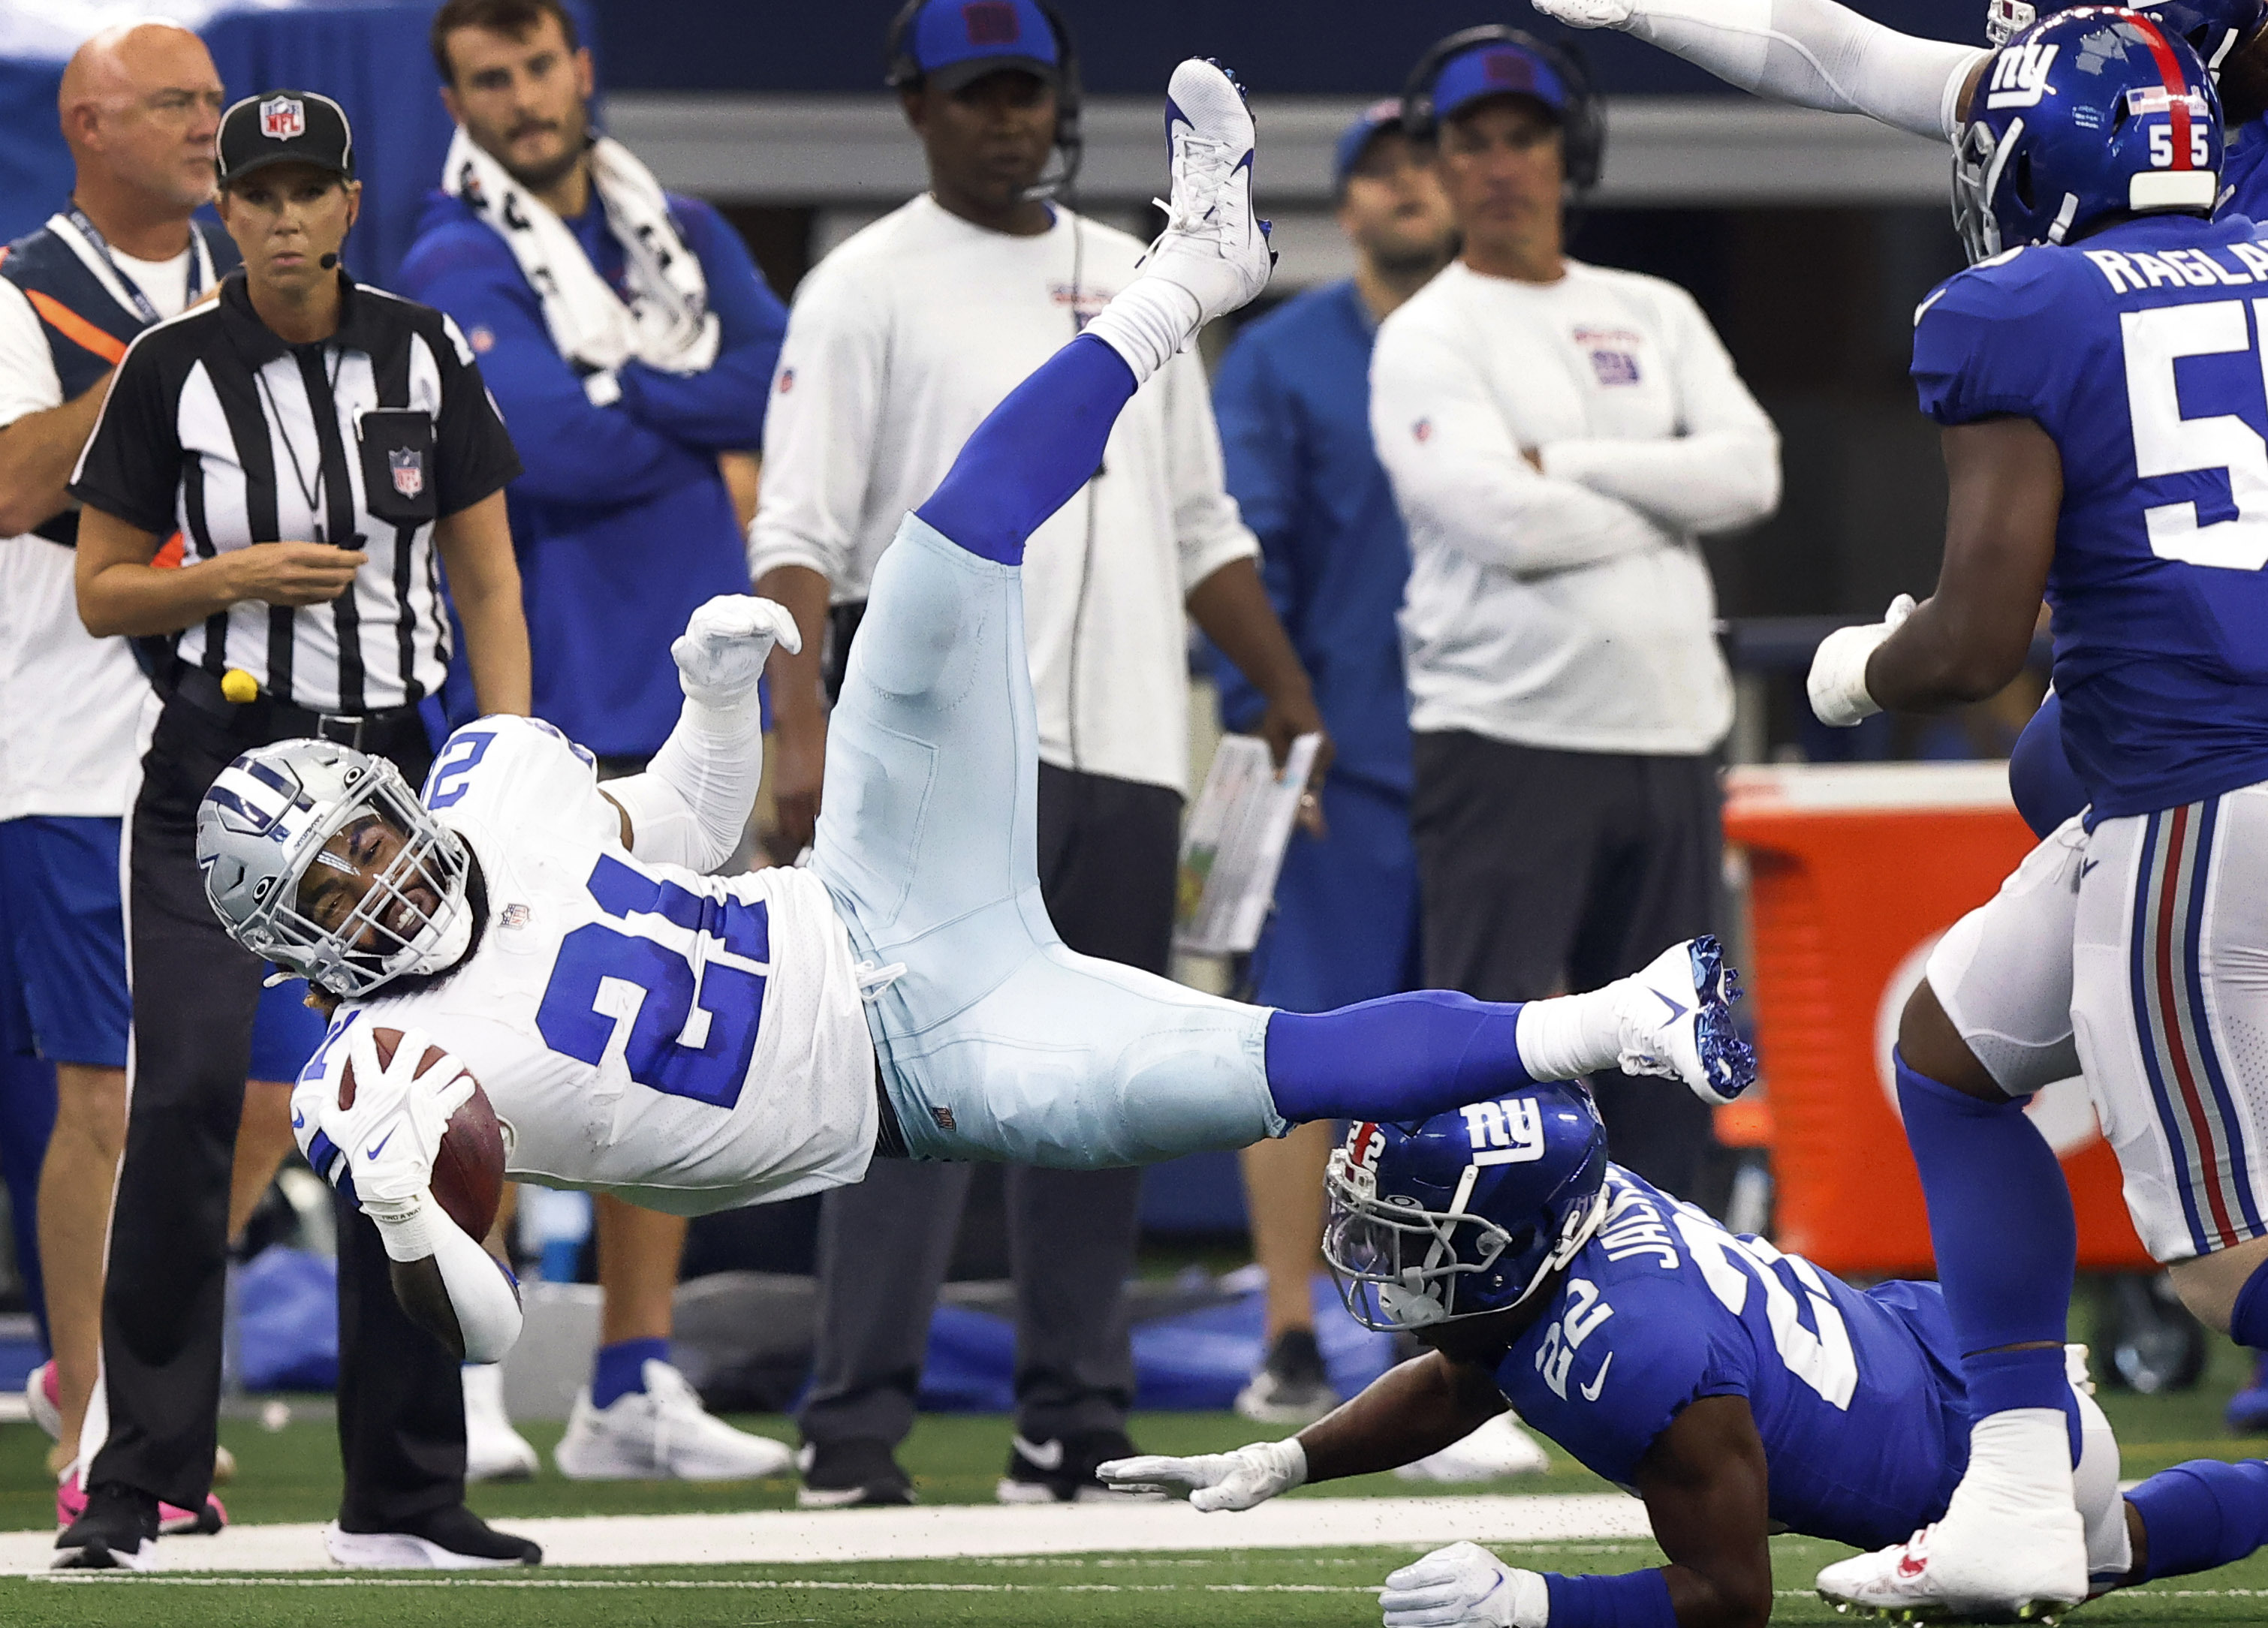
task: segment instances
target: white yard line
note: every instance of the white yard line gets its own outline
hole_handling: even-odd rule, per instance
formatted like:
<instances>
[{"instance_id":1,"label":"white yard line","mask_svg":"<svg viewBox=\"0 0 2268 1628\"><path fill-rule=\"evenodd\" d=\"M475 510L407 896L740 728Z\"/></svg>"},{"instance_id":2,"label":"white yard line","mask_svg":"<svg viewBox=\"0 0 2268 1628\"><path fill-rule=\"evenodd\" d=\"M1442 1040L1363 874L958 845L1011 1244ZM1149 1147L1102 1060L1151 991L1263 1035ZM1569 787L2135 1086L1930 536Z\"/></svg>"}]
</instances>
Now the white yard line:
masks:
<instances>
[{"instance_id":1,"label":"white yard line","mask_svg":"<svg viewBox=\"0 0 2268 1628\"><path fill-rule=\"evenodd\" d=\"M1038 1507L946 1506L834 1511L534 1519L502 1523L542 1545L550 1567L852 1562L1088 1553L1441 1544L1462 1539L1488 1543L1580 1542L1647 1536L1645 1512L1636 1500L1612 1494L1405 1498L1290 1499L1239 1514L1201 1514L1180 1502ZM320 1525L232 1526L216 1536L166 1538L160 1544L163 1569L173 1572L319 1572L334 1570L323 1549ZM53 1555L52 1532L0 1533L0 1574L44 1571Z\"/></svg>"}]
</instances>

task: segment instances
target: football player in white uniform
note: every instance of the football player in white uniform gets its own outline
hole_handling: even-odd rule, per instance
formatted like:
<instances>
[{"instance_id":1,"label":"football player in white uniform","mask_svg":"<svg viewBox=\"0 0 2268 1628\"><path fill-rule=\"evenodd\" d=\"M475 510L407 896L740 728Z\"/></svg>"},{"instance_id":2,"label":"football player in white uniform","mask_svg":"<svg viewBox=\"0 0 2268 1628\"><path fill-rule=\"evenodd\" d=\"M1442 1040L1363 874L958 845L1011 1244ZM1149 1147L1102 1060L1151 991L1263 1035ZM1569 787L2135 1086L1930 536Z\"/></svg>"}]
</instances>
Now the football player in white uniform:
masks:
<instances>
[{"instance_id":1,"label":"football player in white uniform","mask_svg":"<svg viewBox=\"0 0 2268 1628\"><path fill-rule=\"evenodd\" d=\"M416 798L383 762L329 743L298 741L247 753L216 780L199 816L209 898L239 942L343 1001L294 1099L302 1145L316 1170L354 1190L385 1236L405 1305L469 1359L493 1360L518 1332L511 1283L431 1198L431 1167L449 1117L478 1079L506 1129L510 1175L690 1214L859 1181L872 1156L1008 1159L1064 1167L1118 1165L1249 1143L1309 1118L1414 1119L1534 1082L1616 1067L1681 1078L1712 1102L1730 1099L1753 1080L1754 1060L1729 1025L1732 979L1711 939L1675 946L1643 972L1593 993L1510 1006L1428 991L1311 1016L1238 1004L1064 950L1041 906L1035 865L1036 730L1020 616L1023 539L1091 477L1120 408L1204 322L1255 296L1274 259L1250 203L1253 123L1232 77L1194 60L1174 72L1166 120L1174 179L1168 225L1135 282L993 413L884 557L829 737L828 798L808 868L711 878L737 841L761 774L760 676L771 647L798 636L780 606L741 596L711 601L674 647L686 699L679 726L644 774L598 786L587 756L540 722L490 717L457 731ZM379 1027L404 1031L390 1064L372 1041ZM416 1072L432 1045L448 1060Z\"/></svg>"}]
</instances>

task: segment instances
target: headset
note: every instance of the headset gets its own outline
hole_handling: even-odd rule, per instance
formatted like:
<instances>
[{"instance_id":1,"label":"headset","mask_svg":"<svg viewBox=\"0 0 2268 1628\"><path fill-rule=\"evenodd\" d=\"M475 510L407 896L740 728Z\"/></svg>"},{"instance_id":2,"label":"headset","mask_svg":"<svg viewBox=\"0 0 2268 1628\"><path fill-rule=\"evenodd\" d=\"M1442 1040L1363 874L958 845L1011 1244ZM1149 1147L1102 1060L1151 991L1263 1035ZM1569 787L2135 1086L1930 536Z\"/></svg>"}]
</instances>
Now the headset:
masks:
<instances>
[{"instance_id":1,"label":"headset","mask_svg":"<svg viewBox=\"0 0 2268 1628\"><path fill-rule=\"evenodd\" d=\"M1048 0L1032 0L1051 29L1057 48L1059 83L1057 91L1057 126L1054 143L1061 156L1060 167L1052 174L1046 174L1025 194L1029 201L1047 201L1072 189L1083 160L1084 141L1081 121L1082 80L1077 48L1070 31L1057 9ZM916 20L930 0L908 0L889 26L885 42L887 86L899 91L919 84L924 76L908 43Z\"/></svg>"},{"instance_id":2,"label":"headset","mask_svg":"<svg viewBox=\"0 0 2268 1628\"><path fill-rule=\"evenodd\" d=\"M1594 92L1584 57L1572 42L1549 43L1521 30L1502 25L1484 25L1458 32L1435 43L1425 53L1409 76L1403 95L1402 128L1410 139L1419 143L1433 142L1439 129L1433 105L1433 85L1440 70L1450 59L1483 44L1511 45L1535 55L1559 77L1567 92L1567 104L1562 114L1565 176L1571 187L1580 193L1596 186L1602 175L1606 136L1604 107Z\"/></svg>"}]
</instances>

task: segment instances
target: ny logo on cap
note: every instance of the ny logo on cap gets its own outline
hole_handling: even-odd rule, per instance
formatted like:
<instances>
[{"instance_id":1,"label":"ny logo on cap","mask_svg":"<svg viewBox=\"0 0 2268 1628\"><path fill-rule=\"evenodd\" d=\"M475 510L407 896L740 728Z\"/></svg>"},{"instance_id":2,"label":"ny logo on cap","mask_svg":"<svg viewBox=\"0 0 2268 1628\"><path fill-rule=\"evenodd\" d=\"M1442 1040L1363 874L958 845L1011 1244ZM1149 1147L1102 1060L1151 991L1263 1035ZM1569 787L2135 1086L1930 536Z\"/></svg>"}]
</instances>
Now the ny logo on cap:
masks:
<instances>
[{"instance_id":1,"label":"ny logo on cap","mask_svg":"<svg viewBox=\"0 0 2268 1628\"><path fill-rule=\"evenodd\" d=\"M304 103L297 98L279 97L261 102L259 106L261 133L266 137L279 141L289 141L302 136L306 130Z\"/></svg>"},{"instance_id":2,"label":"ny logo on cap","mask_svg":"<svg viewBox=\"0 0 2268 1628\"><path fill-rule=\"evenodd\" d=\"M401 496L413 500L422 493L423 483L423 454L417 449L388 450L387 455L392 485Z\"/></svg>"},{"instance_id":3,"label":"ny logo on cap","mask_svg":"<svg viewBox=\"0 0 2268 1628\"><path fill-rule=\"evenodd\" d=\"M977 46L997 46L1015 43L1020 37L1020 21L1015 6L1007 0L974 0L961 8L968 42Z\"/></svg>"}]
</instances>

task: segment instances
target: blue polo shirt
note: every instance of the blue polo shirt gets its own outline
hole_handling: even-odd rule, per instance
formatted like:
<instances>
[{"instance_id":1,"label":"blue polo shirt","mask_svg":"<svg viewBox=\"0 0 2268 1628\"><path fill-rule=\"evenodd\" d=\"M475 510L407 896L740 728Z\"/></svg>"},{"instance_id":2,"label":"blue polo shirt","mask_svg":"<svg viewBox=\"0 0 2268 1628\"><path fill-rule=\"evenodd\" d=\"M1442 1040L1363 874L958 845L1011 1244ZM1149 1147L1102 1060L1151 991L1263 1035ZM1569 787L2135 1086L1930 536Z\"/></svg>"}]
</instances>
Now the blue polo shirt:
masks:
<instances>
[{"instance_id":1,"label":"blue polo shirt","mask_svg":"<svg viewBox=\"0 0 2268 1628\"><path fill-rule=\"evenodd\" d=\"M785 308L766 285L737 234L709 204L672 194L668 202L681 237L700 260L722 332L718 357L704 372L680 376L634 363L620 370L621 400L602 408L590 404L578 373L554 347L537 297L503 238L458 198L434 195L398 280L401 292L447 312L467 335L526 467L506 490L533 650L534 712L600 756L648 757L675 726L681 698L668 648L693 610L712 596L749 591L745 542L715 458L719 451L759 448L770 385L785 324ZM595 198L582 216L567 223L601 275L620 290L626 260Z\"/></svg>"}]
</instances>

